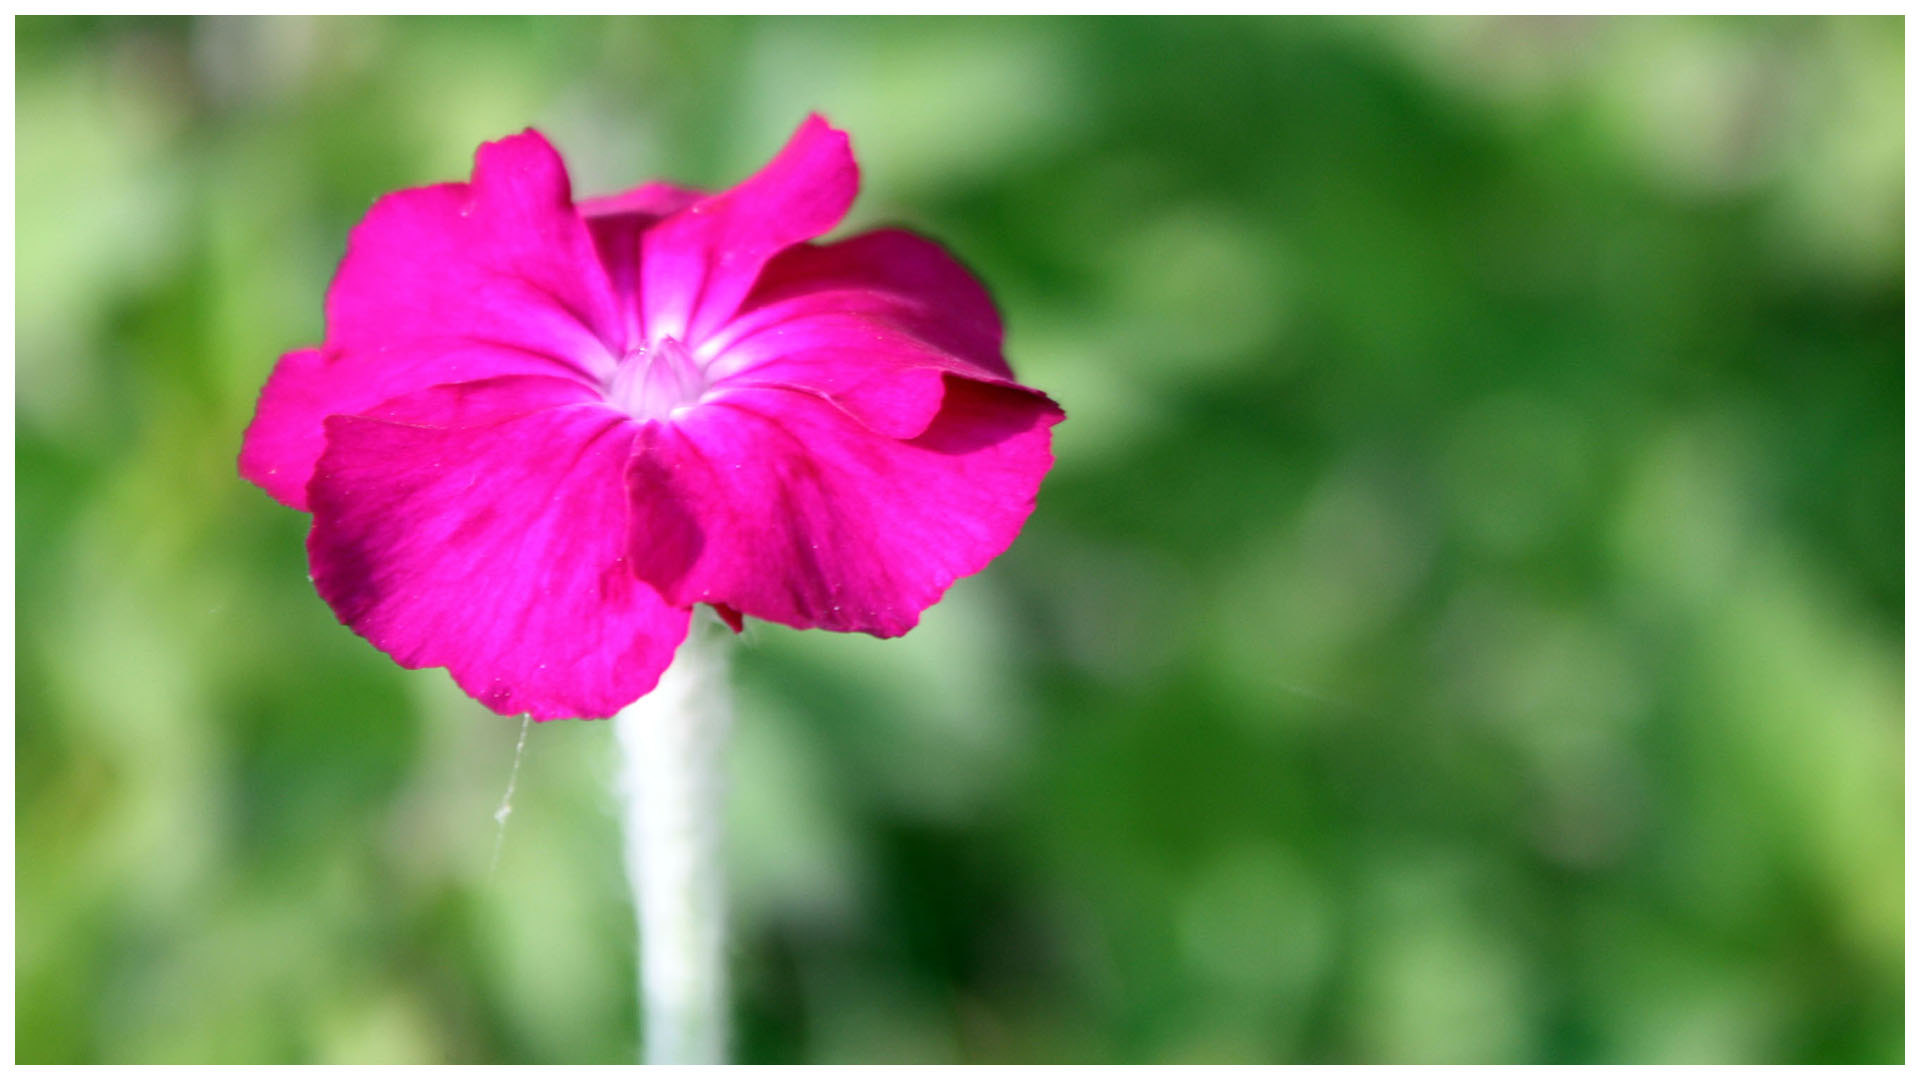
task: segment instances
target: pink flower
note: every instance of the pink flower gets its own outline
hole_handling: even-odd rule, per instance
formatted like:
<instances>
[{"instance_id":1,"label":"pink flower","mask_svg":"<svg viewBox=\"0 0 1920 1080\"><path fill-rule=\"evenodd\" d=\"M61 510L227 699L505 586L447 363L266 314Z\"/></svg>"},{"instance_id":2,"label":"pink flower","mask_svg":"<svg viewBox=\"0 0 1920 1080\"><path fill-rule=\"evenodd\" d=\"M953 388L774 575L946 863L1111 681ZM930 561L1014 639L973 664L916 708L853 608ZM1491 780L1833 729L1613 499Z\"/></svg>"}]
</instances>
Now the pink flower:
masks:
<instances>
[{"instance_id":1,"label":"pink flower","mask_svg":"<svg viewBox=\"0 0 1920 1080\"><path fill-rule=\"evenodd\" d=\"M810 116L771 164L737 187L714 196L660 183L575 204L562 160L534 130L480 147L471 180L397 192L378 201L356 229L327 297L325 344L284 355L265 384L238 461L241 474L287 505L313 513L308 550L314 584L341 620L407 668L445 666L462 688L498 713L607 717L652 689L687 630L692 604L711 603L737 627L741 613L796 627L900 635L959 577L979 570L1016 538L1051 462L1050 429L1064 414L1045 396L1015 382L1003 357L998 315L982 286L937 245L904 231L880 230L828 245L807 242L837 225L856 195L859 175L845 134Z\"/></svg>"}]
</instances>

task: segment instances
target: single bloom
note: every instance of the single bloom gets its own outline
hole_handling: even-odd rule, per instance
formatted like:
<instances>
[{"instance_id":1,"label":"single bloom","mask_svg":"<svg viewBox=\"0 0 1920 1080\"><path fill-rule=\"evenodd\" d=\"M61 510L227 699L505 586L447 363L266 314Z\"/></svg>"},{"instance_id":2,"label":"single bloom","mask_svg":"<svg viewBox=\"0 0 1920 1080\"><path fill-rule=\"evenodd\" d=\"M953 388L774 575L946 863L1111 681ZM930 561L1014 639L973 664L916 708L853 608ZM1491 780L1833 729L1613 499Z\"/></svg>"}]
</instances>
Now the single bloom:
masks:
<instances>
[{"instance_id":1,"label":"single bloom","mask_svg":"<svg viewBox=\"0 0 1920 1080\"><path fill-rule=\"evenodd\" d=\"M264 386L238 460L241 474L283 503L313 514L307 550L316 589L342 621L407 668L444 666L464 690L498 713L607 718L653 688L687 631L693 604L710 603L737 629L743 614L798 627L900 635L959 577L978 571L1016 538L1051 462L1050 429L1064 414L1047 396L1016 382L1002 354L1000 320L983 286L938 245L906 231L878 230L833 243L813 242L840 222L858 191L858 170L845 134L811 115L767 167L718 195L662 183L575 203L562 159L535 130L481 146L470 181L403 190L378 200L355 230L326 298L324 343L283 355Z\"/></svg>"}]
</instances>

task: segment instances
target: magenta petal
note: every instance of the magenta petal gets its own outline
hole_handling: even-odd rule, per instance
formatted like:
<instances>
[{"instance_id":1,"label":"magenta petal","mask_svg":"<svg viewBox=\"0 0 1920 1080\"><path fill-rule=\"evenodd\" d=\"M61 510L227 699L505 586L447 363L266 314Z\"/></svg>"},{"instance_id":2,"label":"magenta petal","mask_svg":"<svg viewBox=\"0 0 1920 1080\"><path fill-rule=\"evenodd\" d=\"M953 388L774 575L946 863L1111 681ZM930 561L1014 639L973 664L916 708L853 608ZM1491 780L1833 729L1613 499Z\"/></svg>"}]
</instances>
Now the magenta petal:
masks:
<instances>
[{"instance_id":1,"label":"magenta petal","mask_svg":"<svg viewBox=\"0 0 1920 1080\"><path fill-rule=\"evenodd\" d=\"M841 221L858 191L858 170L845 135L814 114L802 123L783 150L758 173L729 191L701 200L646 231L642 296L648 338L672 337L693 346L726 322L750 291L763 266L784 248L819 236Z\"/></svg>"},{"instance_id":2,"label":"magenta petal","mask_svg":"<svg viewBox=\"0 0 1920 1080\"><path fill-rule=\"evenodd\" d=\"M825 314L791 320L727 350L708 367L709 376L719 389L782 388L805 392L825 399L874 431L895 438L909 438L925 430L941 408L950 376L1017 386L936 348L882 320L862 315Z\"/></svg>"},{"instance_id":3,"label":"magenta petal","mask_svg":"<svg viewBox=\"0 0 1920 1080\"><path fill-rule=\"evenodd\" d=\"M600 259L617 296L627 346L642 341L644 320L640 304L642 237L654 224L705 197L703 192L663 182L652 182L620 194L586 200L579 204L579 211L585 216Z\"/></svg>"},{"instance_id":4,"label":"magenta petal","mask_svg":"<svg viewBox=\"0 0 1920 1080\"><path fill-rule=\"evenodd\" d=\"M320 349L302 349L282 355L259 394L254 417L244 435L238 462L239 473L286 506L307 510L306 485L325 444L322 420L332 412L337 390L329 380L325 357Z\"/></svg>"},{"instance_id":5,"label":"magenta petal","mask_svg":"<svg viewBox=\"0 0 1920 1080\"><path fill-rule=\"evenodd\" d=\"M532 130L479 148L471 181L411 189L380 198L354 232L326 303L328 345L350 351L453 339L501 345L543 353L595 374L610 365L624 343L619 308L586 224L572 206L569 179L559 156L542 136Z\"/></svg>"},{"instance_id":6,"label":"magenta petal","mask_svg":"<svg viewBox=\"0 0 1920 1080\"><path fill-rule=\"evenodd\" d=\"M978 571L1010 544L1033 507L1034 494L1051 462L1050 427L1062 417L1056 405L1037 393L950 377L939 416L918 438L897 441L856 422L818 396L787 390L734 390L670 424L647 425L628 472L634 500L634 570L674 603L710 602L790 626L897 635L908 631L956 578Z\"/></svg>"},{"instance_id":7,"label":"magenta petal","mask_svg":"<svg viewBox=\"0 0 1920 1080\"><path fill-rule=\"evenodd\" d=\"M758 352L768 347L769 331L796 319L822 315L867 315L911 335L992 377L1012 378L1002 353L1003 330L991 296L973 275L937 243L904 230L888 229L864 233L839 243L795 245L770 261L734 319L706 347L718 355L732 348Z\"/></svg>"},{"instance_id":8,"label":"magenta petal","mask_svg":"<svg viewBox=\"0 0 1920 1080\"><path fill-rule=\"evenodd\" d=\"M652 688L687 630L688 610L671 606L631 572L627 558L629 509L623 477L638 427L622 414L583 400L580 388L566 379L516 377L431 389L382 406L383 419L338 415L326 421L327 447L309 489L315 520L308 547L316 587L341 620L407 668L445 666L463 689L496 712L545 718L610 716Z\"/></svg>"},{"instance_id":9,"label":"magenta petal","mask_svg":"<svg viewBox=\"0 0 1920 1080\"><path fill-rule=\"evenodd\" d=\"M330 415L364 413L384 401L436 385L511 375L573 375L573 369L541 353L451 340L345 353L319 349L299 350L282 356L261 392L254 417L244 437L239 462L240 473L287 506L308 510L306 486L325 447L324 419Z\"/></svg>"},{"instance_id":10,"label":"magenta petal","mask_svg":"<svg viewBox=\"0 0 1920 1080\"><path fill-rule=\"evenodd\" d=\"M711 356L709 375L721 385L782 385L821 394L882 434L910 438L926 428L940 408L947 374L1014 387L1001 350L1002 329L991 299L970 273L936 244L904 231L885 229L831 245L794 247L771 261L738 315L705 347Z\"/></svg>"},{"instance_id":11,"label":"magenta petal","mask_svg":"<svg viewBox=\"0 0 1920 1080\"><path fill-rule=\"evenodd\" d=\"M625 215L637 215L656 220L677 212L706 197L706 192L662 181L646 183L622 193L585 199L578 202L578 210L592 223L594 219Z\"/></svg>"}]
</instances>

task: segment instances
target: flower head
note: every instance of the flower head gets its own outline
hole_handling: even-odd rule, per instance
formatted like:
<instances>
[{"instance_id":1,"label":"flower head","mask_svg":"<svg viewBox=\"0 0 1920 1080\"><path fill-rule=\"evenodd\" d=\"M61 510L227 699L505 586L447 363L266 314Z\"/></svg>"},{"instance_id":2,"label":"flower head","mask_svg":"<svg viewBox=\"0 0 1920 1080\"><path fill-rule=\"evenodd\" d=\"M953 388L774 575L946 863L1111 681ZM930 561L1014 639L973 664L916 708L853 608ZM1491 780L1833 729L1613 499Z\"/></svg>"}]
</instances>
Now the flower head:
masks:
<instances>
[{"instance_id":1,"label":"flower head","mask_svg":"<svg viewBox=\"0 0 1920 1080\"><path fill-rule=\"evenodd\" d=\"M711 195L663 183L576 204L560 156L533 130L480 147L471 180L396 192L379 200L355 230L327 297L325 343L282 356L264 387L239 458L240 473L283 503L313 513L308 550L315 587L341 620L407 668L445 666L462 688L498 713L608 717L652 688L686 633L692 605L710 603L737 627L742 613L795 627L904 634L956 578L979 570L1015 539L1051 461L1050 428L1063 414L1045 395L1016 383L1002 355L1000 320L980 283L938 246L911 233L885 229L827 245L810 242L839 223L857 193L858 172L845 135L813 116L769 165L734 189Z\"/></svg>"}]
</instances>

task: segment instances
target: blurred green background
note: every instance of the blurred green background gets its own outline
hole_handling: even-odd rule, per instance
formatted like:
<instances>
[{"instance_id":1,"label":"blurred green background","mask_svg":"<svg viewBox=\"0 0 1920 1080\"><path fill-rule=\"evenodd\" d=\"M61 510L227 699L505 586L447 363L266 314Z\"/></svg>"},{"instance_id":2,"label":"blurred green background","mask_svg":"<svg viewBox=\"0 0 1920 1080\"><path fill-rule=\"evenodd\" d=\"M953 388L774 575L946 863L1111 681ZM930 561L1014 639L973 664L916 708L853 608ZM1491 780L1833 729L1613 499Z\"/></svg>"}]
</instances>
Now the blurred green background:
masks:
<instances>
[{"instance_id":1,"label":"blurred green background","mask_svg":"<svg viewBox=\"0 0 1920 1080\"><path fill-rule=\"evenodd\" d=\"M533 730L497 869L488 868L518 723L485 713L438 672L405 673L336 622L305 579L304 519L239 480L233 462L254 396L278 353L321 338L321 297L349 229L380 192L465 175L476 144L534 124L563 148L583 196L659 177L723 187L758 167L810 107L852 131L866 184L848 229L901 220L952 245L996 290L1016 371L1068 408L1039 509L1016 547L893 643L754 625L743 640L730 828L737 1056L748 1061L1883 1061L1903 1058L1902 551L1903 29L1901 20L17 20L17 1038L21 1061L630 1061L637 1050L633 930L617 840L609 726L565 721Z\"/></svg>"}]
</instances>

